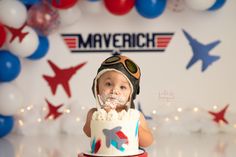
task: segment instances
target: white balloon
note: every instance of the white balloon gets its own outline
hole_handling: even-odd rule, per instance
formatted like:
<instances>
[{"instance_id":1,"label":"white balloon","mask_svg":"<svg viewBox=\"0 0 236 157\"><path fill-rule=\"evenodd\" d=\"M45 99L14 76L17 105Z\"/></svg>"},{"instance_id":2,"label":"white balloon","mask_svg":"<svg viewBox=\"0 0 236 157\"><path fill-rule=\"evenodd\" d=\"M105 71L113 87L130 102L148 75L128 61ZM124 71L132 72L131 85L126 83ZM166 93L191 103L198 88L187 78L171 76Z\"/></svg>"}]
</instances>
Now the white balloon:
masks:
<instances>
[{"instance_id":1,"label":"white balloon","mask_svg":"<svg viewBox=\"0 0 236 157\"><path fill-rule=\"evenodd\" d=\"M86 0L87 1L82 1L80 2L80 6L83 12L88 13L97 14L101 12L104 7L103 1L100 0L96 1L92 1L94 2L90 1Z\"/></svg>"},{"instance_id":2,"label":"white balloon","mask_svg":"<svg viewBox=\"0 0 236 157\"><path fill-rule=\"evenodd\" d=\"M35 30L28 26L25 26L22 31L22 33L24 33L28 32L28 34L24 37L22 41L20 43L19 37L16 37L11 43L10 41L12 37L12 33L8 31L7 35L7 39L6 44L9 51L16 55L20 57L27 57L33 54L38 47L39 45L39 39L37 33L36 34Z\"/></svg>"},{"instance_id":3,"label":"white balloon","mask_svg":"<svg viewBox=\"0 0 236 157\"><path fill-rule=\"evenodd\" d=\"M203 11L208 9L215 4L216 0L185 0L186 5L190 8L198 11Z\"/></svg>"},{"instance_id":4,"label":"white balloon","mask_svg":"<svg viewBox=\"0 0 236 157\"><path fill-rule=\"evenodd\" d=\"M74 6L67 9L58 9L58 11L60 19L60 27L68 26L73 24L77 22L81 15L81 12L79 7L77 6L79 5L74 5Z\"/></svg>"},{"instance_id":5,"label":"white balloon","mask_svg":"<svg viewBox=\"0 0 236 157\"><path fill-rule=\"evenodd\" d=\"M1 115L10 116L16 114L17 112L23 104L23 97L21 93L18 88L13 85L9 83L1 83L0 86L0 113Z\"/></svg>"},{"instance_id":6,"label":"white balloon","mask_svg":"<svg viewBox=\"0 0 236 157\"><path fill-rule=\"evenodd\" d=\"M17 0L4 0L0 1L0 22L6 25L14 28L18 28L22 26L26 21L27 17L27 9L24 4Z\"/></svg>"}]
</instances>

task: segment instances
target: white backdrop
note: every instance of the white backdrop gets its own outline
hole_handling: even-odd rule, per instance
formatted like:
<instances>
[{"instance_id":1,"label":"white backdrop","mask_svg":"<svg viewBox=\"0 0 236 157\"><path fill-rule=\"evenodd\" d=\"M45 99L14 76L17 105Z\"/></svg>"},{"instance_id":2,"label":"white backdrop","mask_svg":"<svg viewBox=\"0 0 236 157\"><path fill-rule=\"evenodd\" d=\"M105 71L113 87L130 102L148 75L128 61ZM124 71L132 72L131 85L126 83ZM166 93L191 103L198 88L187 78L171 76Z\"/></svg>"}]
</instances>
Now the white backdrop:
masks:
<instances>
[{"instance_id":1,"label":"white backdrop","mask_svg":"<svg viewBox=\"0 0 236 157\"><path fill-rule=\"evenodd\" d=\"M188 123L194 125L191 129L197 132L201 128L210 124L214 127L218 127L212 120L212 116L207 114L207 110L218 111L228 104L230 104L226 114L226 118L235 128L236 120L236 81L235 42L236 30L235 32L236 24L235 18L236 12L236 1L226 1L224 7L214 12L204 11L195 11L185 7L183 11L179 12L175 12L167 8L160 17L153 19L146 19L140 16L134 8L129 14L122 16L115 16L107 12L104 7L99 11L95 13L89 12L82 0L79 5L82 11L80 19L74 24L68 27L62 28L49 36L50 42L50 47L49 52L46 57L38 61L34 61L22 60L23 67L19 77L13 83L20 87L24 95L25 101L25 107L32 105L38 110L46 106L45 98L56 105L64 103L64 108L70 108L70 113L75 116L79 115L82 120L82 125L88 109L95 106L95 101L91 89L93 79L99 66L104 59L111 55L110 53L71 53L61 37L60 33L98 33L107 32L111 33L118 32L174 32L174 35L165 52L161 53L151 53L147 52L139 53L123 53L134 60L141 68L141 91L135 102L140 102L142 108L146 114L152 116L153 120L149 123L154 130L159 126L166 126L162 123L174 116L177 120L182 116L175 117L176 110L181 109L185 112L182 118L189 121ZM47 62L49 58L61 68L68 68L83 62L87 62L87 64L75 73L70 82L72 97L68 98L61 86L57 88L56 95L52 95L51 91L47 83L41 76L46 75L53 76L54 74ZM201 70L201 61L199 61L187 70L186 67L191 58L193 53L188 41L181 30L183 29L204 45L220 39L220 44L210 51L210 54L220 56L220 59L212 64L203 73ZM171 125L174 129L164 129L164 131L181 132L174 121ZM198 117L188 113L195 108L202 112ZM27 114L26 119L30 118L34 115L37 120L36 114ZM203 116L209 123L200 124L199 122L204 122ZM39 113L38 116L43 117L45 113ZM181 127L186 125L182 123Z\"/></svg>"}]
</instances>

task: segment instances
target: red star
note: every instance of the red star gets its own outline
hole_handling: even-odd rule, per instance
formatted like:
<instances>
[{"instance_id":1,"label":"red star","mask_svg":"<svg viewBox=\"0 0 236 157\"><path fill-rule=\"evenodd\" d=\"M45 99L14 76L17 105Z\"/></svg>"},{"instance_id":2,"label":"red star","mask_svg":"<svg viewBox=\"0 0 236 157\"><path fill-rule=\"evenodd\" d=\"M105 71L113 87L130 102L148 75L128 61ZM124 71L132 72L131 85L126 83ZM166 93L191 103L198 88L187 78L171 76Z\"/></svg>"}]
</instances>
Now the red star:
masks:
<instances>
[{"instance_id":1,"label":"red star","mask_svg":"<svg viewBox=\"0 0 236 157\"><path fill-rule=\"evenodd\" d=\"M14 41L13 40L17 37L18 37L21 44L22 41L29 32L22 33L24 32L22 32L23 28L27 25L25 24L19 28L14 28L7 26L5 27L11 32L12 36L10 42L10 43Z\"/></svg>"},{"instance_id":2,"label":"red star","mask_svg":"<svg viewBox=\"0 0 236 157\"><path fill-rule=\"evenodd\" d=\"M52 116L54 120L56 119L64 113L58 112L58 109L62 107L64 105L62 104L58 106L53 106L47 99L46 102L47 102L49 111L45 118L46 119L47 119Z\"/></svg>"},{"instance_id":3,"label":"red star","mask_svg":"<svg viewBox=\"0 0 236 157\"><path fill-rule=\"evenodd\" d=\"M228 122L225 118L224 115L225 117L225 113L229 105L226 105L223 109L218 112L214 112L210 111L207 112L214 116L214 119L213 120L217 123L218 123L219 125L220 121L222 121L226 124L228 124Z\"/></svg>"}]
</instances>

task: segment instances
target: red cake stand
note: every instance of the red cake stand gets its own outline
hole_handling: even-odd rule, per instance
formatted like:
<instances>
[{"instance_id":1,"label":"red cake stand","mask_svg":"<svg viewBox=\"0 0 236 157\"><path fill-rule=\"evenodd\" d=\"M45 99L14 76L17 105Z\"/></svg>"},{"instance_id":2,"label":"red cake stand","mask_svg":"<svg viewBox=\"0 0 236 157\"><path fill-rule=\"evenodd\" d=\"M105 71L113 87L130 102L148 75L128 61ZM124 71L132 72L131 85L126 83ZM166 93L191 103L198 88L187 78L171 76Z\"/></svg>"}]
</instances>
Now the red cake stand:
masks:
<instances>
[{"instance_id":1,"label":"red cake stand","mask_svg":"<svg viewBox=\"0 0 236 157\"><path fill-rule=\"evenodd\" d=\"M138 155L130 156L124 156L127 157L148 157L148 156L147 152L145 152L143 153ZM92 156L81 153L81 154L78 155L78 157L99 157L97 156ZM114 157L116 156L111 156Z\"/></svg>"}]
</instances>

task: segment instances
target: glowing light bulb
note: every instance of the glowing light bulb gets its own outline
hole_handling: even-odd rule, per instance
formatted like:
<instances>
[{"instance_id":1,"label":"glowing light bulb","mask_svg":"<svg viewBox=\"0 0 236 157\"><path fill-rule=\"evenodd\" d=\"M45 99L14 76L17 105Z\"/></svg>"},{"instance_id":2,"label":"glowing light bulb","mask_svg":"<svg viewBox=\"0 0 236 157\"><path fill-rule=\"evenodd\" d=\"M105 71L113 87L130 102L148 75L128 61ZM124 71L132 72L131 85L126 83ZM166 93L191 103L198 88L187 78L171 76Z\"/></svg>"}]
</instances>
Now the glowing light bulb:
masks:
<instances>
[{"instance_id":1,"label":"glowing light bulb","mask_svg":"<svg viewBox=\"0 0 236 157\"><path fill-rule=\"evenodd\" d=\"M218 108L215 104L213 107L214 111L215 110Z\"/></svg>"},{"instance_id":2,"label":"glowing light bulb","mask_svg":"<svg viewBox=\"0 0 236 157\"><path fill-rule=\"evenodd\" d=\"M65 112L69 114L71 111L70 109L66 109Z\"/></svg>"},{"instance_id":3,"label":"glowing light bulb","mask_svg":"<svg viewBox=\"0 0 236 157\"><path fill-rule=\"evenodd\" d=\"M76 119L76 122L80 122L80 118L78 116Z\"/></svg>"},{"instance_id":4,"label":"glowing light bulb","mask_svg":"<svg viewBox=\"0 0 236 157\"><path fill-rule=\"evenodd\" d=\"M32 105L30 107L29 105L26 109L29 111L33 108Z\"/></svg>"},{"instance_id":5,"label":"glowing light bulb","mask_svg":"<svg viewBox=\"0 0 236 157\"><path fill-rule=\"evenodd\" d=\"M158 111L154 110L151 112L155 115L157 112Z\"/></svg>"},{"instance_id":6,"label":"glowing light bulb","mask_svg":"<svg viewBox=\"0 0 236 157\"><path fill-rule=\"evenodd\" d=\"M22 120L18 120L19 125L22 126L24 125L24 122Z\"/></svg>"},{"instance_id":7,"label":"glowing light bulb","mask_svg":"<svg viewBox=\"0 0 236 157\"><path fill-rule=\"evenodd\" d=\"M85 107L83 106L80 108L83 110L85 110Z\"/></svg>"},{"instance_id":8,"label":"glowing light bulb","mask_svg":"<svg viewBox=\"0 0 236 157\"><path fill-rule=\"evenodd\" d=\"M183 109L179 107L177 110L178 112L182 112L183 110Z\"/></svg>"},{"instance_id":9,"label":"glowing light bulb","mask_svg":"<svg viewBox=\"0 0 236 157\"><path fill-rule=\"evenodd\" d=\"M169 122L170 119L167 117L165 119L166 122Z\"/></svg>"},{"instance_id":10,"label":"glowing light bulb","mask_svg":"<svg viewBox=\"0 0 236 157\"><path fill-rule=\"evenodd\" d=\"M25 109L23 108L19 110L21 111L19 112L24 113L25 111Z\"/></svg>"},{"instance_id":11,"label":"glowing light bulb","mask_svg":"<svg viewBox=\"0 0 236 157\"><path fill-rule=\"evenodd\" d=\"M37 120L39 123L43 121L41 120L43 119L39 118Z\"/></svg>"},{"instance_id":12,"label":"glowing light bulb","mask_svg":"<svg viewBox=\"0 0 236 157\"><path fill-rule=\"evenodd\" d=\"M194 112L198 112L200 110L196 107L194 107L193 110Z\"/></svg>"},{"instance_id":13,"label":"glowing light bulb","mask_svg":"<svg viewBox=\"0 0 236 157\"><path fill-rule=\"evenodd\" d=\"M155 126L151 128L153 129L151 130L154 130L155 132L156 128Z\"/></svg>"},{"instance_id":14,"label":"glowing light bulb","mask_svg":"<svg viewBox=\"0 0 236 157\"><path fill-rule=\"evenodd\" d=\"M180 119L179 118L178 116L174 116L174 118L176 121Z\"/></svg>"}]
</instances>

